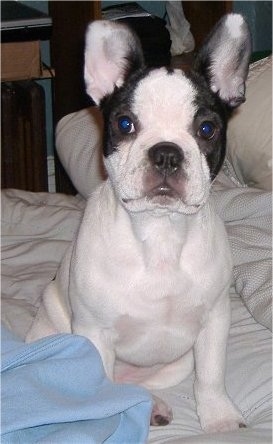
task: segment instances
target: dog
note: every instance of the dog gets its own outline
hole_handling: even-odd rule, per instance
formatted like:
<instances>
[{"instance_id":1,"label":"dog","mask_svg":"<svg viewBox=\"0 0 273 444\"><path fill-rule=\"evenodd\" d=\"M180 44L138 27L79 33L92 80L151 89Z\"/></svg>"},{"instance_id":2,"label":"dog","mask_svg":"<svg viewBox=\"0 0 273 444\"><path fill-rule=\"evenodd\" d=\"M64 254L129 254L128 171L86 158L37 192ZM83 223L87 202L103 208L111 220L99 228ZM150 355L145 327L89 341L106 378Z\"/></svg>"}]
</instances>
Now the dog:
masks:
<instances>
[{"instance_id":1,"label":"dog","mask_svg":"<svg viewBox=\"0 0 273 444\"><path fill-rule=\"evenodd\" d=\"M248 26L240 14L228 14L217 23L198 53L192 70L188 73L167 67L146 68L140 43L136 35L124 24L110 21L95 21L89 25L86 37L84 74L87 92L102 111L105 123L103 149L104 161L108 177L89 198L77 236L63 260L56 277L45 290L41 306L27 337L28 342L54 333L67 332L82 335L90 339L100 353L106 374L112 381L137 383L152 391L179 384L195 368L194 390L201 426L205 432L229 431L245 426L244 419L227 395L224 382L225 376L226 345L230 326L230 311L229 290L232 273L232 261L224 225L215 213L209 201L211 185L222 165L225 154L227 122L232 110L245 101L245 81L247 76L251 45ZM151 425L167 425L172 419L172 411L165 402L155 397L151 419Z\"/></svg>"}]
</instances>

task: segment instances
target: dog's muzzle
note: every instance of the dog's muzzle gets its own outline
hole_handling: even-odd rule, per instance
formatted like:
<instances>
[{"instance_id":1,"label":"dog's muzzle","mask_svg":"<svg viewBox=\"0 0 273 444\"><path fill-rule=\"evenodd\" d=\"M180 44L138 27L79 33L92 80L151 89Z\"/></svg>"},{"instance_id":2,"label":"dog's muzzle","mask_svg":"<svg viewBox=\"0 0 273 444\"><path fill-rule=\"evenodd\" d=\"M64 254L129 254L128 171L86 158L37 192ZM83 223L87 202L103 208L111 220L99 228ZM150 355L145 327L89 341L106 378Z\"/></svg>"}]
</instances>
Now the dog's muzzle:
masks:
<instances>
[{"instance_id":1,"label":"dog's muzzle","mask_svg":"<svg viewBox=\"0 0 273 444\"><path fill-rule=\"evenodd\" d=\"M147 197L152 198L159 197L162 204L166 203L168 201L162 200L162 197L174 199L180 199L182 190L181 188L182 166L184 155L182 149L174 143L170 142L160 142L153 146L148 151L148 157L151 166L151 170L146 180Z\"/></svg>"},{"instance_id":2,"label":"dog's muzzle","mask_svg":"<svg viewBox=\"0 0 273 444\"><path fill-rule=\"evenodd\" d=\"M155 145L149 149L148 154L149 159L151 163L159 174L165 177L167 177L177 173L180 169L184 158L183 152L179 146L173 143L169 142L160 142Z\"/></svg>"}]
</instances>

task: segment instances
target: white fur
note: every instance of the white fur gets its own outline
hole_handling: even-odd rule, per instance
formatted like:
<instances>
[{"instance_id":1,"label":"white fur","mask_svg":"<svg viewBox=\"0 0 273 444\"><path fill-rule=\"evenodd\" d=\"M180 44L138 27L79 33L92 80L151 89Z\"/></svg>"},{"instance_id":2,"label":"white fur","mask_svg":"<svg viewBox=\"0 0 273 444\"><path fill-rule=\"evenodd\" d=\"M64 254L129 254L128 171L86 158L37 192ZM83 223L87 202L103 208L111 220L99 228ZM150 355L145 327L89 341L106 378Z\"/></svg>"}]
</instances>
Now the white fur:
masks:
<instances>
[{"instance_id":1,"label":"white fur","mask_svg":"<svg viewBox=\"0 0 273 444\"><path fill-rule=\"evenodd\" d=\"M226 21L226 25L230 34L232 38L238 38L242 37L242 27L244 23L244 21L241 15L237 14L231 14L227 16Z\"/></svg>"},{"instance_id":2,"label":"white fur","mask_svg":"<svg viewBox=\"0 0 273 444\"><path fill-rule=\"evenodd\" d=\"M137 85L131 98L132 112L137 119L138 131L132 136L126 137L105 160L109 177L89 199L77 237L64 258L56 278L45 291L42 305L27 338L32 340L57 332L70 332L86 336L94 343L100 353L108 377L119 382L136 382L150 389L159 389L177 384L191 372L195 361L196 380L194 388L201 425L208 432L232 430L238 428L243 419L226 394L224 382L226 345L230 322L229 289L232 271L231 258L224 226L208 203L210 184L209 168L192 132L192 123L196 111L194 86L179 70L169 75L165 69L158 69L143 78ZM124 81L124 65L129 49L133 47L134 39L126 27L107 22L95 22L90 28L87 37L85 76L88 91L98 103ZM229 34L226 45L218 46L218 35L212 37L215 61L212 70L212 87L225 96L225 86L229 87L229 96L234 93L225 57L232 51L232 43L238 36L241 22L236 16L227 20L221 27L220 43ZM183 153L183 165L175 174L162 178L149 160L148 150L161 142L174 143ZM168 422L173 417L170 410L162 400L155 400L151 422L156 425L158 415ZM150 191L158 188L164 179L175 193L170 195L154 194Z\"/></svg>"},{"instance_id":3,"label":"white fur","mask_svg":"<svg viewBox=\"0 0 273 444\"><path fill-rule=\"evenodd\" d=\"M134 365L151 366L160 363L169 363L181 357L193 347L196 338L207 322L217 299L221 302L230 283L231 261L228 252L226 236L220 221L207 205L195 215L189 216L179 214L156 216L145 214L128 214L126 210L117 203L109 181L106 181L88 201L81 227L73 248L68 252L56 280L50 284L51 291L45 293L44 303L50 318L58 329L63 330L65 320L67 329L79 334L83 334L93 340L92 330L101 330L102 334L100 341L106 340L105 348L113 348L118 358ZM113 369L105 362L108 375L113 378ZM161 383L162 387L172 385L172 381L164 379ZM53 288L57 299L61 301L56 304L52 302ZM224 253L215 261L215 249ZM72 310L74 319L69 319ZM68 275L67 265L71 267ZM215 279L221 273L221 279ZM126 262L126 273L123 267ZM60 291L65 292L61 297Z\"/></svg>"},{"instance_id":4,"label":"white fur","mask_svg":"<svg viewBox=\"0 0 273 444\"><path fill-rule=\"evenodd\" d=\"M122 56L127 49L131 47L132 38L131 34L125 26L119 25L117 27L116 22L102 21L100 22L94 22L89 26L87 34L85 51L86 59L84 75L87 93L91 94L94 101L98 104L103 96L112 92L114 85L119 86L123 85L123 75L126 63Z\"/></svg>"},{"instance_id":5,"label":"white fur","mask_svg":"<svg viewBox=\"0 0 273 444\"><path fill-rule=\"evenodd\" d=\"M198 411L204 430L233 429L243 418L232 405L224 391L225 345L228 333L230 312L228 296L231 274L231 260L223 225L207 203L197 214L185 215L180 213L157 215L146 213L128 213L118 202L108 179L89 200L78 236L65 257L55 281L51 283L44 295L43 304L28 336L28 341L57 332L71 332L88 337L99 350L108 377L121 382L136 382L150 389L157 389L178 384L193 369L192 352L194 352L196 364L196 382L195 387ZM162 405L161 412L169 411L165 404L155 402L155 411Z\"/></svg>"},{"instance_id":6,"label":"white fur","mask_svg":"<svg viewBox=\"0 0 273 444\"><path fill-rule=\"evenodd\" d=\"M214 92L218 92L222 99L233 106L237 98L244 97L245 87L245 74L248 64L248 57L241 55L241 63L238 65L237 53L243 42L246 47L250 50L251 42L245 39L245 37L247 30L246 25L241 15L237 14L230 14L226 16L224 23L224 29L221 30L221 34L218 39L217 45L213 50L211 72L212 76L211 83L211 88ZM247 54L247 49L244 54Z\"/></svg>"}]
</instances>

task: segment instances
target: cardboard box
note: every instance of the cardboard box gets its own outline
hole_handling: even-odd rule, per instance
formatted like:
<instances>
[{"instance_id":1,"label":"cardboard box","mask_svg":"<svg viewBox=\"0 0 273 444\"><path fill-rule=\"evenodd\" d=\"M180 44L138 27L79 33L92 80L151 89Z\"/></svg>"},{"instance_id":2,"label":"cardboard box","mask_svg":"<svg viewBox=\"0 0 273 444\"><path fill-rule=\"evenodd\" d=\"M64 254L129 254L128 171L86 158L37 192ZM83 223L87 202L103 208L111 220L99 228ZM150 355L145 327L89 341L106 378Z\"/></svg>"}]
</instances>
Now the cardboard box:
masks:
<instances>
[{"instance_id":1,"label":"cardboard box","mask_svg":"<svg viewBox=\"0 0 273 444\"><path fill-rule=\"evenodd\" d=\"M21 80L33 78L38 78L41 74L40 48L39 41L30 41L28 42L21 42L1 43L1 80L4 81Z\"/></svg>"}]
</instances>

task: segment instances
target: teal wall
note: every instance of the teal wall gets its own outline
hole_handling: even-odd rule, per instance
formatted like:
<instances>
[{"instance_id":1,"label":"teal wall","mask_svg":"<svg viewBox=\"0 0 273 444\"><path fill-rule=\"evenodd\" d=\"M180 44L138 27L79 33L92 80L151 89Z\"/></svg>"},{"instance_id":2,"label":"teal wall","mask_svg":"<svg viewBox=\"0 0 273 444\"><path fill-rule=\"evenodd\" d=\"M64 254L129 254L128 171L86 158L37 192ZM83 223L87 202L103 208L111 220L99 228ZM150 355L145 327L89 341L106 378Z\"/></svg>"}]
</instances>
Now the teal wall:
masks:
<instances>
[{"instance_id":1,"label":"teal wall","mask_svg":"<svg viewBox=\"0 0 273 444\"><path fill-rule=\"evenodd\" d=\"M234 12L239 12L243 14L247 20L251 29L253 45L253 51L257 51L272 50L272 1L233 1L233 8Z\"/></svg>"}]
</instances>

